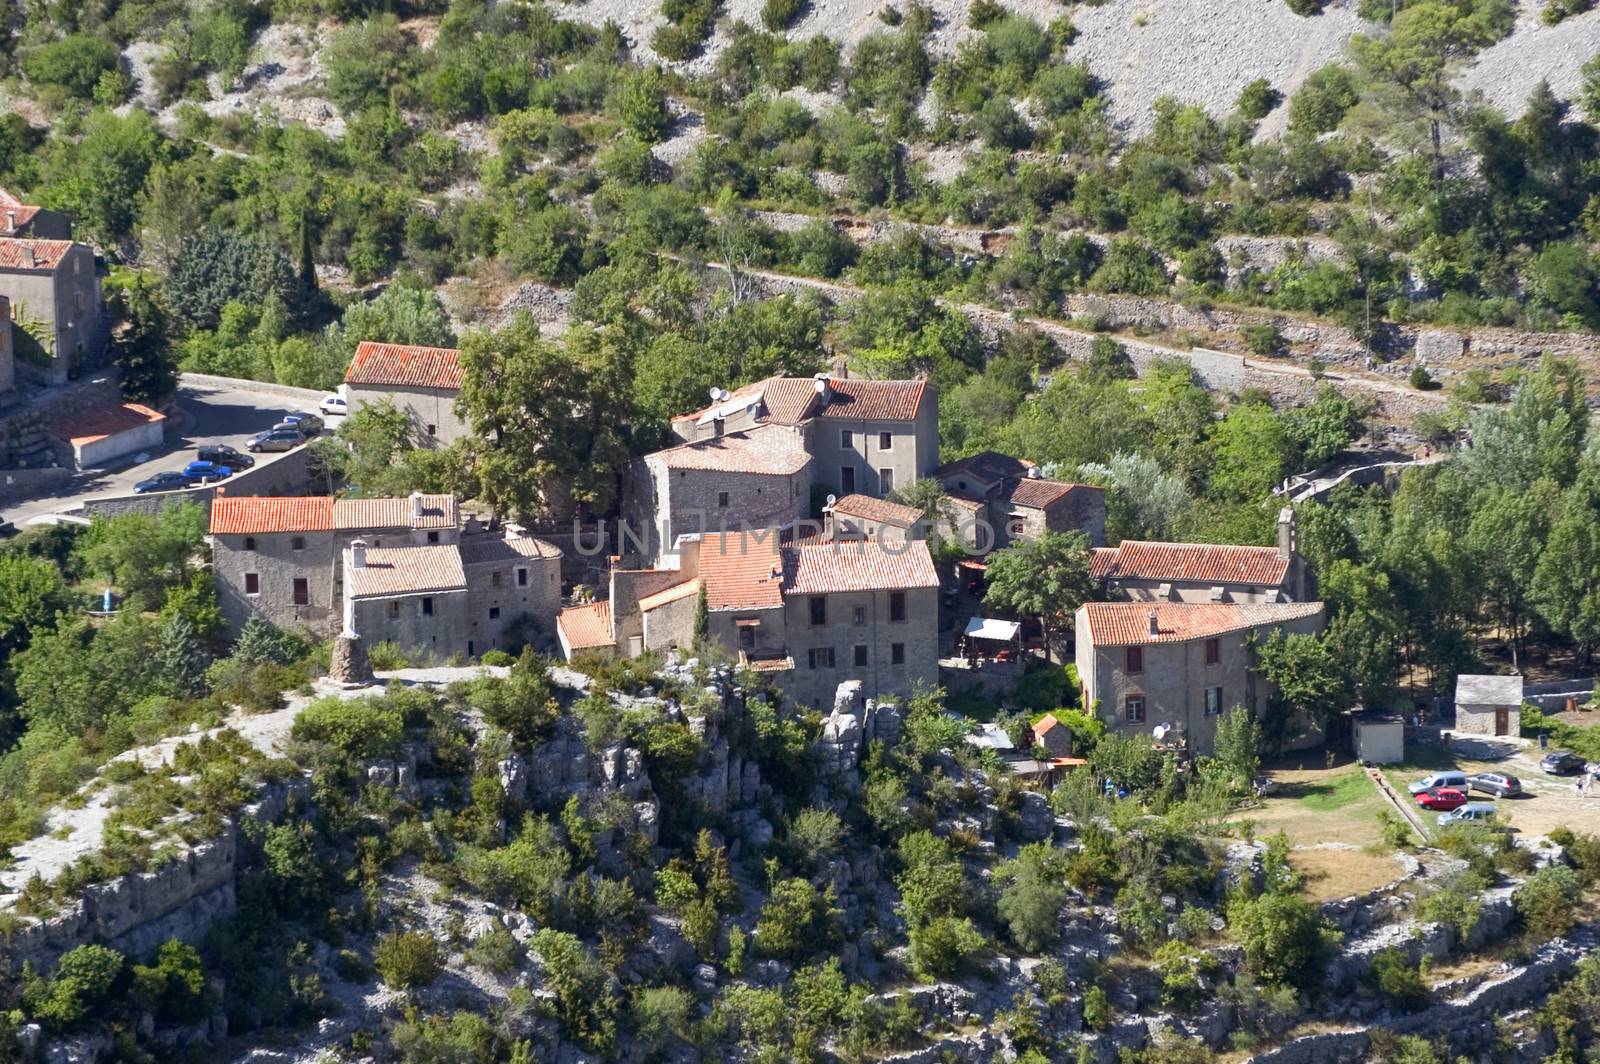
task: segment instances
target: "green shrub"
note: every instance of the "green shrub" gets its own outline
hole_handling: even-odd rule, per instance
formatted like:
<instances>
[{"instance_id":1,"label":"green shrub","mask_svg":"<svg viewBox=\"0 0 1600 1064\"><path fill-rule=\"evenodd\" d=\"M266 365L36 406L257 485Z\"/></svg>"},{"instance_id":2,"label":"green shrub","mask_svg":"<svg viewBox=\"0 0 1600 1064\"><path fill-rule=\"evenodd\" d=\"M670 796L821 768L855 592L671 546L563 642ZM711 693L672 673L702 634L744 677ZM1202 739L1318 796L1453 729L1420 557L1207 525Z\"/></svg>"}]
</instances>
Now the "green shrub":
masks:
<instances>
[{"instance_id":1,"label":"green shrub","mask_svg":"<svg viewBox=\"0 0 1600 1064\"><path fill-rule=\"evenodd\" d=\"M1595 0L1548 0L1541 13L1541 20L1548 25L1555 25L1570 17L1584 13L1593 8Z\"/></svg>"},{"instance_id":2,"label":"green shrub","mask_svg":"<svg viewBox=\"0 0 1600 1064\"><path fill-rule=\"evenodd\" d=\"M1286 0L1287 5L1292 12L1303 17L1311 17L1321 13L1323 5L1323 0Z\"/></svg>"},{"instance_id":3,"label":"green shrub","mask_svg":"<svg viewBox=\"0 0 1600 1064\"><path fill-rule=\"evenodd\" d=\"M1236 108L1240 115L1250 121L1258 121L1264 118L1278 105L1282 97L1266 78L1259 78L1248 83L1240 93L1236 102Z\"/></svg>"},{"instance_id":4,"label":"green shrub","mask_svg":"<svg viewBox=\"0 0 1600 1064\"><path fill-rule=\"evenodd\" d=\"M989 942L968 917L937 917L909 933L911 962L920 977L931 979L949 978L959 974L970 961L988 950Z\"/></svg>"},{"instance_id":5,"label":"green shrub","mask_svg":"<svg viewBox=\"0 0 1600 1064\"><path fill-rule=\"evenodd\" d=\"M23 70L34 85L54 87L77 99L89 100L93 95L102 75L117 70L120 59L116 45L102 34L76 34L42 45L23 60Z\"/></svg>"},{"instance_id":6,"label":"green shrub","mask_svg":"<svg viewBox=\"0 0 1600 1064\"><path fill-rule=\"evenodd\" d=\"M1418 390L1431 390L1435 385L1433 378L1425 366L1417 364L1411 371L1408 378L1411 386Z\"/></svg>"},{"instance_id":7,"label":"green shrub","mask_svg":"<svg viewBox=\"0 0 1600 1064\"><path fill-rule=\"evenodd\" d=\"M1429 1002L1430 994L1422 980L1420 969L1411 963L1401 951L1391 948L1379 952L1373 957L1370 977L1374 986L1396 1006L1409 1010L1421 1008Z\"/></svg>"},{"instance_id":8,"label":"green shrub","mask_svg":"<svg viewBox=\"0 0 1600 1064\"><path fill-rule=\"evenodd\" d=\"M396 989L408 989L425 986L433 982L443 970L443 959L436 941L429 935L416 932L393 932L380 939L374 952L374 967L385 984Z\"/></svg>"},{"instance_id":9,"label":"green shrub","mask_svg":"<svg viewBox=\"0 0 1600 1064\"><path fill-rule=\"evenodd\" d=\"M1558 937L1570 929L1577 920L1577 905L1582 893L1581 883L1572 869L1563 865L1550 865L1540 870L1523 883L1516 895L1516 906L1528 933L1539 940Z\"/></svg>"},{"instance_id":10,"label":"green shrub","mask_svg":"<svg viewBox=\"0 0 1600 1064\"><path fill-rule=\"evenodd\" d=\"M1108 996L1100 986L1090 986L1085 993L1083 1001L1083 1020L1085 1027L1093 1031L1104 1031L1110 1027L1112 1018Z\"/></svg>"},{"instance_id":11,"label":"green shrub","mask_svg":"<svg viewBox=\"0 0 1600 1064\"><path fill-rule=\"evenodd\" d=\"M994 0L974 0L969 9L968 26L981 30L986 28L1006 15L1006 11L1003 6Z\"/></svg>"},{"instance_id":12,"label":"green shrub","mask_svg":"<svg viewBox=\"0 0 1600 1064\"><path fill-rule=\"evenodd\" d=\"M1315 985L1322 977L1323 962L1336 939L1336 933L1327 927L1316 907L1302 897L1285 894L1267 894L1255 899L1238 899L1229 906L1228 921L1233 937L1243 945L1247 965L1263 982L1288 984L1304 988Z\"/></svg>"},{"instance_id":13,"label":"green shrub","mask_svg":"<svg viewBox=\"0 0 1600 1064\"><path fill-rule=\"evenodd\" d=\"M159 948L153 966L135 965L133 969L133 996L143 1009L170 1023L195 1023L207 1014L208 1006L205 996L205 975L200 955L191 947L171 938Z\"/></svg>"},{"instance_id":14,"label":"green shrub","mask_svg":"<svg viewBox=\"0 0 1600 1064\"><path fill-rule=\"evenodd\" d=\"M515 970L522 960L523 950L521 945L508 929L496 928L474 940L465 951L466 961L498 975L505 975Z\"/></svg>"},{"instance_id":15,"label":"green shrub","mask_svg":"<svg viewBox=\"0 0 1600 1064\"><path fill-rule=\"evenodd\" d=\"M1329 132L1338 127L1347 113L1359 101L1359 93L1354 77L1348 69L1334 65L1329 65L1312 72L1289 101L1290 128L1312 134Z\"/></svg>"},{"instance_id":16,"label":"green shrub","mask_svg":"<svg viewBox=\"0 0 1600 1064\"><path fill-rule=\"evenodd\" d=\"M776 33L781 32L793 24L805 10L806 0L765 0L761 14L762 23L770 31Z\"/></svg>"},{"instance_id":17,"label":"green shrub","mask_svg":"<svg viewBox=\"0 0 1600 1064\"><path fill-rule=\"evenodd\" d=\"M1251 353L1265 357L1283 354L1284 342L1282 334L1274 323L1246 325L1243 330L1247 347Z\"/></svg>"},{"instance_id":18,"label":"green shrub","mask_svg":"<svg viewBox=\"0 0 1600 1064\"><path fill-rule=\"evenodd\" d=\"M110 947L99 945L86 945L75 948L62 956L53 975L48 980L37 976L25 984L23 991L24 1004L30 1015L54 1031L68 1031L96 1015L122 983L126 967L123 955Z\"/></svg>"},{"instance_id":19,"label":"green shrub","mask_svg":"<svg viewBox=\"0 0 1600 1064\"><path fill-rule=\"evenodd\" d=\"M297 741L325 744L345 755L357 758L380 757L392 751L401 738L404 723L401 714L388 698L345 699L330 696L312 703L302 710L292 726L291 735Z\"/></svg>"}]
</instances>

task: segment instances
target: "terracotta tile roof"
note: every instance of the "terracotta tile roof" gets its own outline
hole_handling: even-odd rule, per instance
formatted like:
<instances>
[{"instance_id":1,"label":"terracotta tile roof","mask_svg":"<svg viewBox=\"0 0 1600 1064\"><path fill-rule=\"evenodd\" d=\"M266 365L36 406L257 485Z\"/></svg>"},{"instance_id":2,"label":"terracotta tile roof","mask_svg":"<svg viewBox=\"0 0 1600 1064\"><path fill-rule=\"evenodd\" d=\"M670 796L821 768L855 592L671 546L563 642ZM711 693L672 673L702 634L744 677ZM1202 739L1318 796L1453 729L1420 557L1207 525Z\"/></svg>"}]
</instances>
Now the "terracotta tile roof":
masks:
<instances>
[{"instance_id":1,"label":"terracotta tile roof","mask_svg":"<svg viewBox=\"0 0 1600 1064\"><path fill-rule=\"evenodd\" d=\"M785 551L784 594L812 594L880 590L900 590L938 587L940 582L926 543L913 541L901 547L875 542L857 542L796 547Z\"/></svg>"},{"instance_id":2,"label":"terracotta tile roof","mask_svg":"<svg viewBox=\"0 0 1600 1064\"><path fill-rule=\"evenodd\" d=\"M1086 625L1094 646L1138 645L1181 642L1220 635L1323 614L1322 602L1264 604L1162 603L1134 602L1090 602L1080 608L1077 621ZM1156 615L1157 633L1151 634L1149 620L1151 613Z\"/></svg>"},{"instance_id":3,"label":"terracotta tile roof","mask_svg":"<svg viewBox=\"0 0 1600 1064\"><path fill-rule=\"evenodd\" d=\"M525 535L507 537L493 534L463 536L459 544L463 563L469 565L510 562L521 559L558 559L563 556L560 548L546 541Z\"/></svg>"},{"instance_id":4,"label":"terracotta tile roof","mask_svg":"<svg viewBox=\"0 0 1600 1064\"><path fill-rule=\"evenodd\" d=\"M814 415L818 396L817 383L814 378L775 378L764 382L763 398L766 407L768 420L781 424L797 425Z\"/></svg>"},{"instance_id":5,"label":"terracotta tile roof","mask_svg":"<svg viewBox=\"0 0 1600 1064\"><path fill-rule=\"evenodd\" d=\"M927 382L919 380L898 380L888 381L849 379L830 379L830 390L823 416L834 418L849 418L867 420L915 420L928 390Z\"/></svg>"},{"instance_id":6,"label":"terracotta tile roof","mask_svg":"<svg viewBox=\"0 0 1600 1064\"><path fill-rule=\"evenodd\" d=\"M703 419L710 420L710 415L717 411L731 412L748 406L750 400L760 400L770 381L778 378L769 379L753 382L732 390L727 400L720 400L697 410L673 417L671 422L699 421Z\"/></svg>"},{"instance_id":7,"label":"terracotta tile roof","mask_svg":"<svg viewBox=\"0 0 1600 1064\"><path fill-rule=\"evenodd\" d=\"M1108 560L1103 576L1107 578L1226 585L1277 586L1287 578L1289 560L1281 556L1275 547L1136 541L1124 540L1116 550L1116 558Z\"/></svg>"},{"instance_id":8,"label":"terracotta tile roof","mask_svg":"<svg viewBox=\"0 0 1600 1064\"><path fill-rule=\"evenodd\" d=\"M701 587L700 580L694 579L667 588L653 594L642 597L638 600L638 606L641 612L647 612L665 605L693 596L697 596Z\"/></svg>"},{"instance_id":9,"label":"terracotta tile roof","mask_svg":"<svg viewBox=\"0 0 1600 1064\"><path fill-rule=\"evenodd\" d=\"M345 383L396 388L424 388L459 391L463 382L458 350L363 341L359 344L344 377Z\"/></svg>"},{"instance_id":10,"label":"terracotta tile roof","mask_svg":"<svg viewBox=\"0 0 1600 1064\"><path fill-rule=\"evenodd\" d=\"M887 524L909 529L923 518L923 510L860 494L851 494L838 499L833 506L835 514L858 518L882 524Z\"/></svg>"},{"instance_id":11,"label":"terracotta tile roof","mask_svg":"<svg viewBox=\"0 0 1600 1064\"><path fill-rule=\"evenodd\" d=\"M334 499L326 496L288 497L232 496L219 489L213 497L210 519L210 534L262 534L304 532L324 532L333 530Z\"/></svg>"},{"instance_id":12,"label":"terracotta tile roof","mask_svg":"<svg viewBox=\"0 0 1600 1064\"><path fill-rule=\"evenodd\" d=\"M740 661L745 667L755 672L780 672L791 671L795 669L795 663L792 657L786 656L766 658L753 658L743 654Z\"/></svg>"},{"instance_id":13,"label":"terracotta tile roof","mask_svg":"<svg viewBox=\"0 0 1600 1064\"><path fill-rule=\"evenodd\" d=\"M700 578L705 582L708 611L778 608L782 605L783 565L774 537L735 532L706 534L702 537L698 553Z\"/></svg>"},{"instance_id":14,"label":"terracotta tile roof","mask_svg":"<svg viewBox=\"0 0 1600 1064\"><path fill-rule=\"evenodd\" d=\"M1103 487L1037 478L1024 478L1016 482L1007 499L1011 504L1038 509L1045 509L1075 492L1103 492Z\"/></svg>"},{"instance_id":15,"label":"terracotta tile roof","mask_svg":"<svg viewBox=\"0 0 1600 1064\"><path fill-rule=\"evenodd\" d=\"M1120 551L1116 548L1095 547L1090 549L1089 567L1091 579L1103 580L1109 577L1115 567Z\"/></svg>"},{"instance_id":16,"label":"terracotta tile roof","mask_svg":"<svg viewBox=\"0 0 1600 1064\"><path fill-rule=\"evenodd\" d=\"M126 402L95 407L51 423L46 430L48 435L75 445L89 444L117 434L164 421L165 415L149 407L138 403Z\"/></svg>"},{"instance_id":17,"label":"terracotta tile roof","mask_svg":"<svg viewBox=\"0 0 1600 1064\"><path fill-rule=\"evenodd\" d=\"M1042 736L1057 727L1066 727L1052 714L1046 714L1032 726L1031 732L1037 737Z\"/></svg>"},{"instance_id":18,"label":"terracotta tile roof","mask_svg":"<svg viewBox=\"0 0 1600 1064\"><path fill-rule=\"evenodd\" d=\"M41 272L53 272L65 256L75 245L71 240L46 240L23 238L0 237L0 269L17 270L33 270ZM25 255L30 250L33 256L31 264L26 262Z\"/></svg>"},{"instance_id":19,"label":"terracotta tile roof","mask_svg":"<svg viewBox=\"0 0 1600 1064\"><path fill-rule=\"evenodd\" d=\"M351 568L348 594L354 598L389 597L437 592L465 591L466 583L459 548L453 544L366 548L364 566Z\"/></svg>"},{"instance_id":20,"label":"terracotta tile roof","mask_svg":"<svg viewBox=\"0 0 1600 1064\"><path fill-rule=\"evenodd\" d=\"M669 469L781 475L790 475L802 469L811 461L798 432L779 426L763 426L753 429L698 441L656 452L648 457L660 460Z\"/></svg>"},{"instance_id":21,"label":"terracotta tile roof","mask_svg":"<svg viewBox=\"0 0 1600 1064\"><path fill-rule=\"evenodd\" d=\"M947 493L946 499L951 503L970 512L977 512L985 506L983 500L962 494L952 493Z\"/></svg>"},{"instance_id":22,"label":"terracotta tile roof","mask_svg":"<svg viewBox=\"0 0 1600 1064\"><path fill-rule=\"evenodd\" d=\"M1029 470L1037 467L1030 461L993 451L985 451L939 466L933 475L940 480L964 473L972 475L986 482L995 482L1011 477L1026 477Z\"/></svg>"},{"instance_id":23,"label":"terracotta tile roof","mask_svg":"<svg viewBox=\"0 0 1600 1064\"><path fill-rule=\"evenodd\" d=\"M11 216L16 226L20 227L31 221L41 208L36 205L24 203L6 189L0 187L0 219L7 215Z\"/></svg>"},{"instance_id":24,"label":"terracotta tile roof","mask_svg":"<svg viewBox=\"0 0 1600 1064\"><path fill-rule=\"evenodd\" d=\"M563 609L558 616L557 625L568 647L573 650L594 649L616 645L612 633L610 606L606 600Z\"/></svg>"},{"instance_id":25,"label":"terracotta tile roof","mask_svg":"<svg viewBox=\"0 0 1600 1064\"><path fill-rule=\"evenodd\" d=\"M419 518L414 512L413 497L361 499L338 499L334 506L333 527L340 530L403 528L430 529L455 528L457 524L457 504L452 495L421 495L422 514Z\"/></svg>"}]
</instances>

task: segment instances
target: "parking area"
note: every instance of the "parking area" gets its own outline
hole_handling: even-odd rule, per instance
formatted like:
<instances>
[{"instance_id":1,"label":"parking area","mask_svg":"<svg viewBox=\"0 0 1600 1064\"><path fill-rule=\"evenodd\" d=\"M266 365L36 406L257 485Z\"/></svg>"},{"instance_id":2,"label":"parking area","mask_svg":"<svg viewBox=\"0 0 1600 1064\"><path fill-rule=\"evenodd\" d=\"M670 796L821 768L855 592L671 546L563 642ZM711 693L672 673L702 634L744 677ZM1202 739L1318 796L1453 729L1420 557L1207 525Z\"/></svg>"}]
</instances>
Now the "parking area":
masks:
<instances>
[{"instance_id":1,"label":"parking area","mask_svg":"<svg viewBox=\"0 0 1600 1064\"><path fill-rule=\"evenodd\" d=\"M31 517L63 511L91 499L131 494L136 483L162 472L182 470L195 456L195 449L202 445L228 445L243 451L247 439L293 413L316 413L316 402L265 393L206 386L185 381L179 385L178 404L185 421L183 432L167 440L166 447L142 463L121 465L109 470L87 470L49 492L6 508L0 516L21 526ZM277 454L256 454L258 465L279 458ZM337 428L336 419L327 429Z\"/></svg>"}]
</instances>

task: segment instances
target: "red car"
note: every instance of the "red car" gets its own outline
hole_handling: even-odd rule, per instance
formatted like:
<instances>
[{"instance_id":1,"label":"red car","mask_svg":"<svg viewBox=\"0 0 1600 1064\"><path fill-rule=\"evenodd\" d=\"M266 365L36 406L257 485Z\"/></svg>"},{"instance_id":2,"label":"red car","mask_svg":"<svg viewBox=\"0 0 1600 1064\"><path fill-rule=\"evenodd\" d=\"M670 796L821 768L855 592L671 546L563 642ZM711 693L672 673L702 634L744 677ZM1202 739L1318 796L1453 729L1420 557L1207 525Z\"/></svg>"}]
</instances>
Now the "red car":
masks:
<instances>
[{"instance_id":1,"label":"red car","mask_svg":"<svg viewBox=\"0 0 1600 1064\"><path fill-rule=\"evenodd\" d=\"M1439 788L1432 791L1423 791L1416 796L1419 806L1425 809L1441 811L1451 811L1465 804L1468 800L1468 795L1461 790L1453 788Z\"/></svg>"}]
</instances>

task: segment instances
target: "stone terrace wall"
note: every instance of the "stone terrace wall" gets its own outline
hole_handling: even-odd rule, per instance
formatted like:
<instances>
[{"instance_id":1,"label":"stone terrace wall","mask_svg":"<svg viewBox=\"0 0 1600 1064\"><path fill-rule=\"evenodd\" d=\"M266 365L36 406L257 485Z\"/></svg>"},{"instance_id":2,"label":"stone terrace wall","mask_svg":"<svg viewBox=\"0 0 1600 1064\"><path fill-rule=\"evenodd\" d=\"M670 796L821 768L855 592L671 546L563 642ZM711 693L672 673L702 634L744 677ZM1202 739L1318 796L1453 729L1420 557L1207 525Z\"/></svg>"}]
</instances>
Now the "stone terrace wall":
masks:
<instances>
[{"instance_id":1,"label":"stone terrace wall","mask_svg":"<svg viewBox=\"0 0 1600 1064\"><path fill-rule=\"evenodd\" d=\"M317 488L312 476L309 449L303 446L231 477L220 486L230 495L244 496L297 495L310 493ZM86 516L116 516L128 513L157 514L170 503L192 501L202 506L209 516L214 488L207 486L178 492L104 497L85 501L79 509Z\"/></svg>"}]
</instances>

